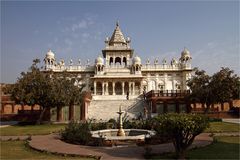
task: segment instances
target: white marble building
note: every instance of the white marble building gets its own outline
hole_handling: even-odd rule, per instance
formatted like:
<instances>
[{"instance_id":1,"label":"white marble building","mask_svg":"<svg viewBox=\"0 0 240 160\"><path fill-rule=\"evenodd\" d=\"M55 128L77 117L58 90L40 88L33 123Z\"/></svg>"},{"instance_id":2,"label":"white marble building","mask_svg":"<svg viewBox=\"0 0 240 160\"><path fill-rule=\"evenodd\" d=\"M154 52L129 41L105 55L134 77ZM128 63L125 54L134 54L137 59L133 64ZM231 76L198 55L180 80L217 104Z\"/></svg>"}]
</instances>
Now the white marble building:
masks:
<instances>
[{"instance_id":1,"label":"white marble building","mask_svg":"<svg viewBox=\"0 0 240 160\"><path fill-rule=\"evenodd\" d=\"M174 92L178 90L187 90L186 80L190 78L192 69L191 66L191 57L190 53L186 48L182 51L178 60L172 57L171 63L167 63L165 59L161 60L155 59L153 63L151 63L148 58L145 64L143 64L141 58L134 54L134 50L130 46L131 41L129 37L124 37L123 33L122 33L118 23L117 23L111 38L107 37L105 41L105 47L102 51L102 56L97 57L94 65L90 65L89 60L83 65L79 59L76 65L71 59L68 65L66 65L63 60L57 63L55 55L51 50L46 54L45 61L45 70L47 71L51 70L57 72L67 71L76 74L80 77L85 77L87 82L88 89L92 91L92 101L88 109L86 109L86 117L89 118L105 119L114 117L118 115L111 116L111 111L115 114L119 105L123 105L127 111L131 105L138 102L138 97L142 94L144 89L148 92L152 90L170 90ZM99 109L104 111L110 114L99 116L98 113ZM129 101L133 101L130 103L125 104L126 96L129 93ZM109 101L114 101L116 105L114 108L112 105L114 103ZM105 106L99 106L100 104Z\"/></svg>"}]
</instances>

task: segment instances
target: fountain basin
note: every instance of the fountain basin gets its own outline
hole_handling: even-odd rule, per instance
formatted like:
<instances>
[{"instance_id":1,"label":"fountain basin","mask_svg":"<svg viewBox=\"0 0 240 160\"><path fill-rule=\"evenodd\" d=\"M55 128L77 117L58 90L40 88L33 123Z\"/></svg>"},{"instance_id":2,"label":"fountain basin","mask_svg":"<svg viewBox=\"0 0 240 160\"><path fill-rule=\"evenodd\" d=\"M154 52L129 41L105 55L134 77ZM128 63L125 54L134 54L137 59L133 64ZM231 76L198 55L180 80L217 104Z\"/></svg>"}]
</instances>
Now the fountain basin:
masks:
<instances>
[{"instance_id":1,"label":"fountain basin","mask_svg":"<svg viewBox=\"0 0 240 160\"><path fill-rule=\"evenodd\" d=\"M137 143L141 142L141 143L145 141L146 138L150 138L156 134L156 132L155 131L140 129L124 129L125 135L126 136L117 136L118 130L119 129L104 129L106 130L102 130L92 131L91 133L93 138L99 142L101 141L104 144L102 145L112 146L113 144L117 145L115 144L119 142L124 142L128 141Z\"/></svg>"}]
</instances>

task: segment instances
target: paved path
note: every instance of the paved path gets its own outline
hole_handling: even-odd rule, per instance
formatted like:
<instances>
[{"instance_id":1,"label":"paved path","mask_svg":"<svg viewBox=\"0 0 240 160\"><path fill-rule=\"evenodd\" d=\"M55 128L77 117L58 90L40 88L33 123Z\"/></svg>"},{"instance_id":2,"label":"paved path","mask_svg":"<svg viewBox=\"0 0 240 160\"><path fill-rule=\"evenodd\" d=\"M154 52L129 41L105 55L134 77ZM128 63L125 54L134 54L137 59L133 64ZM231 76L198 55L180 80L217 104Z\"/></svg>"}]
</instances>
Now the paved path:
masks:
<instances>
[{"instance_id":1,"label":"paved path","mask_svg":"<svg viewBox=\"0 0 240 160\"><path fill-rule=\"evenodd\" d=\"M66 143L60 140L58 135L54 134L49 134L51 135L33 136L32 135L32 139L29 143L29 145L33 148L37 150L44 151L53 152L51 153L72 154L86 156L95 156L100 157L104 160L123 160L132 159L130 160L139 159L144 159L143 155L144 155L145 151L144 147L135 146L107 147L94 147L79 145L77 145ZM195 138L195 140L192 145L191 148L198 147L202 147L211 144L213 140L207 133L203 133L201 134ZM152 145L149 146L152 148L152 153L157 153L174 152L174 148L172 143L166 143L168 144Z\"/></svg>"},{"instance_id":2,"label":"paved path","mask_svg":"<svg viewBox=\"0 0 240 160\"><path fill-rule=\"evenodd\" d=\"M0 128L6 127L17 124L19 122L17 121L0 121Z\"/></svg>"},{"instance_id":3,"label":"paved path","mask_svg":"<svg viewBox=\"0 0 240 160\"><path fill-rule=\"evenodd\" d=\"M234 118L236 119L222 119L223 122L235 123L240 124L240 119L238 118Z\"/></svg>"},{"instance_id":4,"label":"paved path","mask_svg":"<svg viewBox=\"0 0 240 160\"><path fill-rule=\"evenodd\" d=\"M0 136L0 141L4 141L15 140L26 140L30 138L30 137L26 135L27 136Z\"/></svg>"}]
</instances>

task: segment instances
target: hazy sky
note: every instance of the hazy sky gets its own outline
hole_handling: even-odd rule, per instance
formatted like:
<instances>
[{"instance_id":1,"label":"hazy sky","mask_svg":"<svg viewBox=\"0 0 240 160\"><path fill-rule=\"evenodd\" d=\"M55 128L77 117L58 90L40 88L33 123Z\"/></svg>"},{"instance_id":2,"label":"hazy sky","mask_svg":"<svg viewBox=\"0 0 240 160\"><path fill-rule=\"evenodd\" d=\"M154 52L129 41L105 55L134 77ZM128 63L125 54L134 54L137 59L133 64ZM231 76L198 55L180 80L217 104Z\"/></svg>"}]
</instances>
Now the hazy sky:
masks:
<instances>
[{"instance_id":1,"label":"hazy sky","mask_svg":"<svg viewBox=\"0 0 240 160\"><path fill-rule=\"evenodd\" d=\"M173 57L179 58L182 50L186 46L190 51L193 59L191 66L206 70L210 75L218 70L223 66L231 67L239 76L240 72L239 29L239 1L224 1L155 1L147 2L125 1L121 2L73 1L69 2L65 1L52 2L46 1L9 1L1 1L1 83L14 83L22 71L26 71L31 64L33 59L38 58L42 60L49 49L52 49L58 62L62 57L67 64L71 58L75 64L79 58L84 62L89 59L92 64L95 58L100 54L105 45L104 42L106 36L111 36L114 29L116 21L119 20L121 29L124 35L131 37L131 45L137 55L141 57L144 64L148 56L152 62L156 57L161 61L165 57L169 63Z\"/></svg>"}]
</instances>

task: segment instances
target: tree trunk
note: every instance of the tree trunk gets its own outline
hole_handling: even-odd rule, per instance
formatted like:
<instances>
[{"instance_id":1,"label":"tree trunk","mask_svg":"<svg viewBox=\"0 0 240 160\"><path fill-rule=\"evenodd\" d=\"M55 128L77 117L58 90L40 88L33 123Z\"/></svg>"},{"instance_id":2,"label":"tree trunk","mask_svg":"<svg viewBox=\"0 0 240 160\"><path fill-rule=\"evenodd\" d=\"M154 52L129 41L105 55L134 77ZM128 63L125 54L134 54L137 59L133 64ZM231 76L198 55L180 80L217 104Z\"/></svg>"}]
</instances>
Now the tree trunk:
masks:
<instances>
[{"instance_id":1,"label":"tree trunk","mask_svg":"<svg viewBox=\"0 0 240 160\"><path fill-rule=\"evenodd\" d=\"M204 114L208 114L210 109L210 105L212 104L206 104L206 108L204 112Z\"/></svg>"},{"instance_id":2,"label":"tree trunk","mask_svg":"<svg viewBox=\"0 0 240 160\"><path fill-rule=\"evenodd\" d=\"M185 160L186 154L186 150L179 150L181 151L177 151L176 155L177 157L176 158L180 160Z\"/></svg>"},{"instance_id":3,"label":"tree trunk","mask_svg":"<svg viewBox=\"0 0 240 160\"><path fill-rule=\"evenodd\" d=\"M75 105L71 104L69 106L69 118L70 122L72 120L74 120L74 106Z\"/></svg>"},{"instance_id":4,"label":"tree trunk","mask_svg":"<svg viewBox=\"0 0 240 160\"><path fill-rule=\"evenodd\" d=\"M42 109L39 119L37 120L37 124L41 124L42 120L43 117L47 108L48 107L43 107L43 111Z\"/></svg>"},{"instance_id":5,"label":"tree trunk","mask_svg":"<svg viewBox=\"0 0 240 160\"><path fill-rule=\"evenodd\" d=\"M62 121L62 115L63 117L62 112L62 108L63 107L59 106L57 108L57 120L58 122Z\"/></svg>"}]
</instances>

